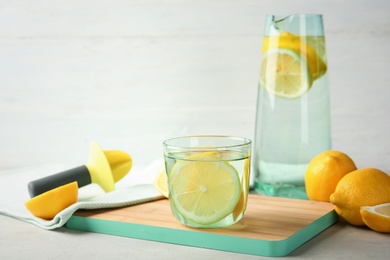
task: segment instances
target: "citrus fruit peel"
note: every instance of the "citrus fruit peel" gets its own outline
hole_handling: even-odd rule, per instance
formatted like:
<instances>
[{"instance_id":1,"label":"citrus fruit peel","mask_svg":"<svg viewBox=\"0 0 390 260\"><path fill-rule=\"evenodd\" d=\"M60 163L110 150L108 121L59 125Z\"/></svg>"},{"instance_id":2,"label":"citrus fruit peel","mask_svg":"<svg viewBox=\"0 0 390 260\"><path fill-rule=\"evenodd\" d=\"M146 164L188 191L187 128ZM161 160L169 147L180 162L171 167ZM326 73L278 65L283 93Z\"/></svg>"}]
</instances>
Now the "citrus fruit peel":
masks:
<instances>
[{"instance_id":1,"label":"citrus fruit peel","mask_svg":"<svg viewBox=\"0 0 390 260\"><path fill-rule=\"evenodd\" d=\"M383 203L385 204L381 204L374 206L363 206L360 208L360 212L364 223L370 228L378 232L389 233L390 233L390 203Z\"/></svg>"},{"instance_id":2,"label":"citrus fruit peel","mask_svg":"<svg viewBox=\"0 0 390 260\"><path fill-rule=\"evenodd\" d=\"M78 194L78 185L76 181L68 184L63 185L56 188L43 193L31 199L25 203L26 208L36 217L48 220L52 219L60 212L71 205L77 202Z\"/></svg>"}]
</instances>

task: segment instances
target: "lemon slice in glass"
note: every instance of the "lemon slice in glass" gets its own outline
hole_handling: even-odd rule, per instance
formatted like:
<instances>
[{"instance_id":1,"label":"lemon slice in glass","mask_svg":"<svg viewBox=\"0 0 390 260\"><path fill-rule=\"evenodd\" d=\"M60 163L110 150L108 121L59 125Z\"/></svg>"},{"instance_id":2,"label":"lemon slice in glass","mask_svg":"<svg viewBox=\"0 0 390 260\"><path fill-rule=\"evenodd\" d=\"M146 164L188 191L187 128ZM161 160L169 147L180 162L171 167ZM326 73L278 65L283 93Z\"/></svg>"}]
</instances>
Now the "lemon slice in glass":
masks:
<instances>
[{"instance_id":1,"label":"lemon slice in glass","mask_svg":"<svg viewBox=\"0 0 390 260\"><path fill-rule=\"evenodd\" d=\"M311 74L304 59L301 59L297 53L291 50L282 48L271 48L263 56L261 62L261 66L260 85L270 93L281 98L294 99L299 97L306 93L310 89L312 82Z\"/></svg>"},{"instance_id":2,"label":"lemon slice in glass","mask_svg":"<svg viewBox=\"0 0 390 260\"><path fill-rule=\"evenodd\" d=\"M164 163L163 165L161 165L154 180L154 186L165 198L169 198L168 188L166 172Z\"/></svg>"},{"instance_id":3,"label":"lemon slice in glass","mask_svg":"<svg viewBox=\"0 0 390 260\"><path fill-rule=\"evenodd\" d=\"M363 222L370 228L378 232L389 233L390 233L390 203L379 204L381 205L371 206L364 206L360 208L360 212L362 216Z\"/></svg>"},{"instance_id":4,"label":"lemon slice in glass","mask_svg":"<svg viewBox=\"0 0 390 260\"><path fill-rule=\"evenodd\" d=\"M234 167L228 163L223 161L216 161L216 157L212 156L206 156L202 157L198 156L196 161L179 161L174 165L170 174L170 198L174 204L177 211L188 220L203 225L207 225L215 223L232 213L241 195L241 186L238 174Z\"/></svg>"}]
</instances>

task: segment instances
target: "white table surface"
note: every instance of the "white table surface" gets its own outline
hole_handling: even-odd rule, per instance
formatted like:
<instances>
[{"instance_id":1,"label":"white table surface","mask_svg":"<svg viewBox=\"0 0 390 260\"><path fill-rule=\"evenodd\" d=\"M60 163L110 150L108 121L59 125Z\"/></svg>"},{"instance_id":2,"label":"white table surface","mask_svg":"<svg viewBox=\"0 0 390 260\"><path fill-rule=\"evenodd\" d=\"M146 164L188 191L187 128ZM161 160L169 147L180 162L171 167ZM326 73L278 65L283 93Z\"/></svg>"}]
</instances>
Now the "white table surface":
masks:
<instances>
[{"instance_id":1,"label":"white table surface","mask_svg":"<svg viewBox=\"0 0 390 260\"><path fill-rule=\"evenodd\" d=\"M259 62L265 14L322 13L324 18L331 89L333 148L351 155L359 168L374 167L389 173L390 91L390 2L386 0L374 1L300 1L246 0L242 1L190 0L147 1L103 0L33 1L23 0L9 1L1 0L0 6L0 171L49 163L74 163L76 167L86 160L90 141L97 140L104 149L117 149L131 153L136 166L142 167L161 157L161 143L164 139L176 136L198 134L223 134L253 137ZM26 223L0 215L0 259L130 259L215 259L259 259L260 257L70 230L63 228L53 231L47 231ZM337 223L292 252L288 257L324 259L386 259L390 253L390 236L341 223Z\"/></svg>"}]
</instances>

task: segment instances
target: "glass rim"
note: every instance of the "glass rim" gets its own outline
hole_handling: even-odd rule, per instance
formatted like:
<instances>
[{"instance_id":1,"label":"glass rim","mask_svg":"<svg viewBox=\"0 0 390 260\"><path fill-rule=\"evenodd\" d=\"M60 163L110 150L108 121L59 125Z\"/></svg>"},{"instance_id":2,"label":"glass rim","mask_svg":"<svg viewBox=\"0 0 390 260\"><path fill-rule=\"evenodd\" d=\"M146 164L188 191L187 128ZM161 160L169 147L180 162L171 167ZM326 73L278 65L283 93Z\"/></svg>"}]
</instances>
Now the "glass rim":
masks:
<instances>
[{"instance_id":1,"label":"glass rim","mask_svg":"<svg viewBox=\"0 0 390 260\"><path fill-rule=\"evenodd\" d=\"M270 17L268 16L273 17L284 17L281 19L284 19L291 16L299 16L316 17L323 17L323 14L315 13L292 13L290 14L268 14L265 16Z\"/></svg>"},{"instance_id":2,"label":"glass rim","mask_svg":"<svg viewBox=\"0 0 390 260\"><path fill-rule=\"evenodd\" d=\"M246 146L251 145L252 142L251 139L244 137L225 135L189 135L191 136L186 136L176 137L164 140L163 142L163 146L167 148L174 149L192 149L201 150L213 148L222 149L237 147ZM196 138L205 139L209 138L224 139L222 138L233 140L237 140L242 141L236 144L222 145L213 145L205 147L206 146L197 146L185 145L169 144L169 142L182 139L194 139Z\"/></svg>"},{"instance_id":3,"label":"glass rim","mask_svg":"<svg viewBox=\"0 0 390 260\"><path fill-rule=\"evenodd\" d=\"M270 19L274 22L281 22L288 19L292 19L295 17L300 17L306 19L318 19L322 21L323 20L323 16L322 14L310 13L305 14L303 13L294 13L292 14L286 14L288 15L280 14L268 14L266 15L266 19Z\"/></svg>"}]
</instances>

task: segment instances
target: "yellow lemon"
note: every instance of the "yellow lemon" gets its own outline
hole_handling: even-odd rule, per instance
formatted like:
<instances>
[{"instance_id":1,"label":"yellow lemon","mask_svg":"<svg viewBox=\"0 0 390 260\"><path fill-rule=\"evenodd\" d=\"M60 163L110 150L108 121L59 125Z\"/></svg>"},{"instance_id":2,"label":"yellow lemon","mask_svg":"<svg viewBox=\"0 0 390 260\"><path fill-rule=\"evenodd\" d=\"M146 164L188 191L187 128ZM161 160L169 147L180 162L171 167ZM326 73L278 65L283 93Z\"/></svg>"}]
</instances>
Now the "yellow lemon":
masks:
<instances>
[{"instance_id":1,"label":"yellow lemon","mask_svg":"<svg viewBox=\"0 0 390 260\"><path fill-rule=\"evenodd\" d=\"M244 170L242 178L242 191L239 199L233 211L233 220L235 220L242 214L243 214L246 207L248 192L249 183L250 165L250 160L246 160L244 167Z\"/></svg>"},{"instance_id":2,"label":"yellow lemon","mask_svg":"<svg viewBox=\"0 0 390 260\"><path fill-rule=\"evenodd\" d=\"M178 161L173 167L169 175L169 185L170 199L179 213L187 219L195 223L203 225L207 225L215 223L232 213L238 202L242 193L240 180L237 172L234 167L227 162L223 161L217 161L217 157L204 155L202 157L198 155L196 161Z\"/></svg>"},{"instance_id":3,"label":"yellow lemon","mask_svg":"<svg viewBox=\"0 0 390 260\"><path fill-rule=\"evenodd\" d=\"M374 206L365 206L361 207L360 212L362 216L363 222L370 228L376 231L386 233L390 233L390 203L384 203L386 204L382 204Z\"/></svg>"},{"instance_id":4,"label":"yellow lemon","mask_svg":"<svg viewBox=\"0 0 390 260\"><path fill-rule=\"evenodd\" d=\"M300 56L295 52L286 48L274 48L269 50L263 55L261 63L260 85L270 93L281 98L294 99L299 97L306 93L310 88L312 84L312 78L307 68L306 62L300 58Z\"/></svg>"},{"instance_id":5,"label":"yellow lemon","mask_svg":"<svg viewBox=\"0 0 390 260\"><path fill-rule=\"evenodd\" d=\"M37 196L31 199L25 203L26 208L35 216L41 218L48 220L52 219L60 212L69 206L77 202L78 192L78 186L76 181L71 183L64 185L48 191Z\"/></svg>"},{"instance_id":6,"label":"yellow lemon","mask_svg":"<svg viewBox=\"0 0 390 260\"><path fill-rule=\"evenodd\" d=\"M360 208L363 206L372 206L390 202L390 176L380 170L372 168L364 168L351 172L343 177L339 182L334 193L330 196L330 201L335 207L336 212L344 219L351 224L361 226L365 225L360 212Z\"/></svg>"},{"instance_id":7,"label":"yellow lemon","mask_svg":"<svg viewBox=\"0 0 390 260\"><path fill-rule=\"evenodd\" d=\"M154 180L154 186L163 196L167 198L169 197L168 192L167 176L166 175L165 165L162 165L158 170L157 174Z\"/></svg>"},{"instance_id":8,"label":"yellow lemon","mask_svg":"<svg viewBox=\"0 0 390 260\"><path fill-rule=\"evenodd\" d=\"M238 201L236 205L233 210L233 220L235 221L243 212L246 207L246 201L245 197L248 195L243 191L242 191Z\"/></svg>"},{"instance_id":9,"label":"yellow lemon","mask_svg":"<svg viewBox=\"0 0 390 260\"><path fill-rule=\"evenodd\" d=\"M312 200L330 202L330 196L335 190L338 183L342 177L351 172L357 169L354 162L349 156L344 153L337 151L333 150L329 150L319 154L312 159L309 164L306 171L305 176L305 182L306 192L309 199Z\"/></svg>"},{"instance_id":10,"label":"yellow lemon","mask_svg":"<svg viewBox=\"0 0 390 260\"><path fill-rule=\"evenodd\" d=\"M165 198L169 198L168 183L167 176L165 168L165 166L163 163L158 170L154 180L154 186ZM209 158L214 160L216 159L220 159L217 152L213 151L214 152L205 152L198 154L196 154L186 157L186 160L192 160L198 158Z\"/></svg>"},{"instance_id":11,"label":"yellow lemon","mask_svg":"<svg viewBox=\"0 0 390 260\"><path fill-rule=\"evenodd\" d=\"M313 81L319 78L326 73L327 69L327 65L321 56L325 56L325 38L317 36L305 36L295 35L288 32L283 32L278 35L269 37L265 37L263 41L263 53L267 52L271 48L282 48L291 50L298 54L302 60L304 60L307 64Z\"/></svg>"}]
</instances>

